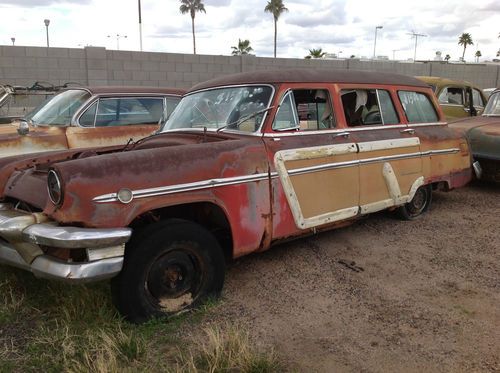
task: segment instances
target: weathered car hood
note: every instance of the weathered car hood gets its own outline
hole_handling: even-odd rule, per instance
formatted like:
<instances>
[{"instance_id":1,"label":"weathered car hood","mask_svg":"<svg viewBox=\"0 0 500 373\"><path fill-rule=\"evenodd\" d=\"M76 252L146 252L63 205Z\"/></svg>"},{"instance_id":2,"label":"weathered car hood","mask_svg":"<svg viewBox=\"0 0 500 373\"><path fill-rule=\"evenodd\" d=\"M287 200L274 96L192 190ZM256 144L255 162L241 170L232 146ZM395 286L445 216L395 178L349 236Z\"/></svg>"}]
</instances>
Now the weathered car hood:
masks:
<instances>
[{"instance_id":1,"label":"weathered car hood","mask_svg":"<svg viewBox=\"0 0 500 373\"><path fill-rule=\"evenodd\" d=\"M500 118L497 118L497 121L470 129L467 133L467 136L471 145L473 155L478 158L482 158L500 161Z\"/></svg>"},{"instance_id":2,"label":"weathered car hood","mask_svg":"<svg viewBox=\"0 0 500 373\"><path fill-rule=\"evenodd\" d=\"M50 126L30 126L29 132L25 135L21 135L17 132L19 121L13 123L0 125L0 158L13 156L17 155L67 149L68 147L64 127Z\"/></svg>"},{"instance_id":3,"label":"weathered car hood","mask_svg":"<svg viewBox=\"0 0 500 373\"><path fill-rule=\"evenodd\" d=\"M449 123L448 125L449 127L459 131L465 135L468 131L474 128L483 126L488 125L500 124L500 117L490 116L480 116L472 118L467 118Z\"/></svg>"},{"instance_id":4,"label":"weathered car hood","mask_svg":"<svg viewBox=\"0 0 500 373\"><path fill-rule=\"evenodd\" d=\"M267 172L267 163L261 153L257 155L246 151L246 145L250 148L261 138L249 136L228 135L220 133L194 133L185 132L154 135L133 145L117 147L106 152L99 149L99 155L91 155L91 150L58 152L35 158L21 157L4 165L0 161L0 183L3 174L10 176L4 184L4 197L22 201L55 217L58 221L73 222L77 219L106 226L106 220L113 212L114 205L93 203L96 196L114 193L123 188L134 190L173 184L179 184L237 174L241 163L255 165L261 163L259 168L251 172ZM60 206L55 206L49 201L46 189L46 177L49 169L54 169L60 176L64 191L64 203ZM79 209L83 206L93 206L94 210L83 212Z\"/></svg>"}]
</instances>

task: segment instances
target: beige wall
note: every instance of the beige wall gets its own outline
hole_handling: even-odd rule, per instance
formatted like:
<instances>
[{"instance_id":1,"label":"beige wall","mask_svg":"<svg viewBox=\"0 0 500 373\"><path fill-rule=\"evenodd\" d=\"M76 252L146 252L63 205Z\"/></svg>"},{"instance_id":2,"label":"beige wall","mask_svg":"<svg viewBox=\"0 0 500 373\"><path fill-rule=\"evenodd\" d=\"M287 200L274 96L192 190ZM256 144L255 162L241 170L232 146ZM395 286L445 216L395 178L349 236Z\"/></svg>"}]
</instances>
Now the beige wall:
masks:
<instances>
[{"instance_id":1,"label":"beige wall","mask_svg":"<svg viewBox=\"0 0 500 373\"><path fill-rule=\"evenodd\" d=\"M435 63L404 63L388 61L332 60L315 60L238 56L220 56L107 50L101 47L88 47L81 49L10 46L0 46L0 84L23 85L30 85L37 81L48 82L57 85L67 82L76 82L88 85L131 85L166 86L188 88L197 83L221 75L242 72L286 68L352 69L393 72L408 75L431 75L471 81L482 88L496 87L500 86L500 64L457 64Z\"/></svg>"}]
</instances>

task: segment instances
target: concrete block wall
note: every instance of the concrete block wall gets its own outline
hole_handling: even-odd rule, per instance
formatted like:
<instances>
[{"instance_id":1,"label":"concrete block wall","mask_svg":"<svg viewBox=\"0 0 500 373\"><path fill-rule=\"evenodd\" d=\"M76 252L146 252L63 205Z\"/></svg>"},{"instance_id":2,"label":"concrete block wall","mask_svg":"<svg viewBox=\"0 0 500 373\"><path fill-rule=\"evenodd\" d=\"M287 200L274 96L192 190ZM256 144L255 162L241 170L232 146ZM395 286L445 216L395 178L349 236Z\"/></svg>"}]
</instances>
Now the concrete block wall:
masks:
<instances>
[{"instance_id":1,"label":"concrete block wall","mask_svg":"<svg viewBox=\"0 0 500 373\"><path fill-rule=\"evenodd\" d=\"M409 63L389 61L362 61L354 59L336 60L315 60L259 57L249 56L220 56L107 50L102 47L87 47L82 49L10 46L0 46L0 84L23 85L31 85L36 81L49 82L57 86L68 82L76 82L86 85L125 85L164 86L188 88L200 82L222 75L243 72L289 68L340 69L351 69L388 72L395 72L406 75L431 75L471 81L482 88L500 86L500 65L488 65L484 64L464 65L440 63Z\"/></svg>"}]
</instances>

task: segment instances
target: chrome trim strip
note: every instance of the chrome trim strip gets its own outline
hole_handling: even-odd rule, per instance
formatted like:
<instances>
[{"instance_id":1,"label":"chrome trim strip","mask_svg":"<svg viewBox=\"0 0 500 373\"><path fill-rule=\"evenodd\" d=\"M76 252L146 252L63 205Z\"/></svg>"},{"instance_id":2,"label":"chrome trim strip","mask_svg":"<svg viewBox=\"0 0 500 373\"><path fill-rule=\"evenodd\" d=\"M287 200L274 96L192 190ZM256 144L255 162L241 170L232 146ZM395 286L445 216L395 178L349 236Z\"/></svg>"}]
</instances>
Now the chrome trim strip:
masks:
<instances>
[{"instance_id":1,"label":"chrome trim strip","mask_svg":"<svg viewBox=\"0 0 500 373\"><path fill-rule=\"evenodd\" d=\"M269 177L269 173L260 173L256 174L243 176L211 179L207 180L189 183L166 186L162 187L143 189L132 191L133 195L133 198L142 198L160 195L166 195L175 193L199 190L215 187L225 186L267 180ZM93 201L98 203L109 202L113 202L117 201L117 193L110 193L93 198Z\"/></svg>"},{"instance_id":2,"label":"chrome trim strip","mask_svg":"<svg viewBox=\"0 0 500 373\"><path fill-rule=\"evenodd\" d=\"M132 191L134 198L146 198L155 196L207 189L214 187L226 186L261 181L275 178L279 175L276 171L271 173L262 173L250 175L234 177L213 179L189 183L166 186ZM396 155L369 158L353 161L339 162L288 170L289 175L292 176L303 174L310 172L317 172L331 169L342 168L358 165L364 165L389 161L400 160L435 155L439 155L454 154L460 151L458 148L445 149L411 153ZM117 193L110 193L94 197L92 201L99 203L118 202Z\"/></svg>"}]
</instances>

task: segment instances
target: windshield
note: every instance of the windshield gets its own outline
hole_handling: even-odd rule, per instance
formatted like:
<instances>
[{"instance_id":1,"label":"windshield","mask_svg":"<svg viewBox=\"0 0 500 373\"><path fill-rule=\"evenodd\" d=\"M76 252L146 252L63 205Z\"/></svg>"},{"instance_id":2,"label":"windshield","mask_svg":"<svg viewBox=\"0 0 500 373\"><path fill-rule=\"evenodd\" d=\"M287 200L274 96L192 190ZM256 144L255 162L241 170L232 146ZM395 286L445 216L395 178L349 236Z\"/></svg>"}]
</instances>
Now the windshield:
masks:
<instances>
[{"instance_id":1,"label":"windshield","mask_svg":"<svg viewBox=\"0 0 500 373\"><path fill-rule=\"evenodd\" d=\"M161 132L177 129L197 128L218 129L226 128L248 132L256 132L260 127L266 111L265 110L269 106L273 89L269 86L240 86L238 87L227 87L198 92L184 97L181 101L168 120Z\"/></svg>"},{"instance_id":2,"label":"windshield","mask_svg":"<svg viewBox=\"0 0 500 373\"><path fill-rule=\"evenodd\" d=\"M70 125L71 120L76 111L81 107L83 103L87 101L92 96L87 91L74 89L62 92L56 95L34 110L26 116L26 119L37 125Z\"/></svg>"},{"instance_id":3,"label":"windshield","mask_svg":"<svg viewBox=\"0 0 500 373\"><path fill-rule=\"evenodd\" d=\"M500 116L500 91L493 93L490 97L487 104L483 115L488 116Z\"/></svg>"}]
</instances>

